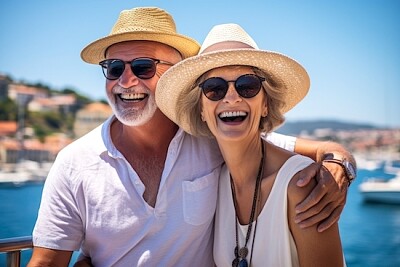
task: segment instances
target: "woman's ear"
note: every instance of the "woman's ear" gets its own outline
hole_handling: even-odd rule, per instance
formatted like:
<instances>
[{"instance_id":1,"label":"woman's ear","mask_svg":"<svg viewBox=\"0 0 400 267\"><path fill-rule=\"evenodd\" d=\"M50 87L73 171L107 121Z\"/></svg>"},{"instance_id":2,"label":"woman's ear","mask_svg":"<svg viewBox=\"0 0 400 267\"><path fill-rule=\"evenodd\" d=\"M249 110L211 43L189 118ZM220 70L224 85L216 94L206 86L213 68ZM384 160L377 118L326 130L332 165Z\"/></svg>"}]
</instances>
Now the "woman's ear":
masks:
<instances>
[{"instance_id":1,"label":"woman's ear","mask_svg":"<svg viewBox=\"0 0 400 267\"><path fill-rule=\"evenodd\" d=\"M202 109L200 115L201 115L201 119L204 123L205 121L205 120L203 111Z\"/></svg>"},{"instance_id":2,"label":"woman's ear","mask_svg":"<svg viewBox=\"0 0 400 267\"><path fill-rule=\"evenodd\" d=\"M268 109L266 101L265 102L263 107L262 116L262 117L266 117L268 114Z\"/></svg>"}]
</instances>

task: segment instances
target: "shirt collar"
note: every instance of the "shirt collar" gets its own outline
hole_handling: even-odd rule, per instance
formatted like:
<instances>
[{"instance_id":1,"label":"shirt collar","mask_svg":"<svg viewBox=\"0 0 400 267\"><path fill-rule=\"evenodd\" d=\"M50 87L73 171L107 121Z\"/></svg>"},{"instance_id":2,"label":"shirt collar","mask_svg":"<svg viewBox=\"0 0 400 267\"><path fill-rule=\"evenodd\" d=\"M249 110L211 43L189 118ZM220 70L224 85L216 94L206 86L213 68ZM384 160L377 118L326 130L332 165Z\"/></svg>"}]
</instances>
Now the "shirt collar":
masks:
<instances>
[{"instance_id":1,"label":"shirt collar","mask_svg":"<svg viewBox=\"0 0 400 267\"><path fill-rule=\"evenodd\" d=\"M117 149L113 143L111 137L111 126L115 119L117 118L113 115L112 115L100 126L98 127L101 127L101 134L102 140L103 142L97 147L96 148L99 155L103 153L107 153L110 157L117 158L122 158L123 156ZM184 138L185 133L180 127L172 140L170 146L172 143L180 145L179 144L181 143L183 136Z\"/></svg>"}]
</instances>

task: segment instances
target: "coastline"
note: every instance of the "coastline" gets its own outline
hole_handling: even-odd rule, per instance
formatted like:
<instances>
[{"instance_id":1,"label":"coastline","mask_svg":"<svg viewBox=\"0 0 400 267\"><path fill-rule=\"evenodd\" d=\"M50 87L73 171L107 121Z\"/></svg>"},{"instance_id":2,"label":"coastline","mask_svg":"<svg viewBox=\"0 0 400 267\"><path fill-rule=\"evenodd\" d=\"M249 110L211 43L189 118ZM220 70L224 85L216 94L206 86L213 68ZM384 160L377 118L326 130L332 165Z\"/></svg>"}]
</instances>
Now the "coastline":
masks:
<instances>
[{"instance_id":1,"label":"coastline","mask_svg":"<svg viewBox=\"0 0 400 267\"><path fill-rule=\"evenodd\" d=\"M39 183L44 182L51 167L53 163L49 162L40 163L32 161L25 161L27 160L14 164L8 164L3 166L0 170L0 184L4 184L23 185L27 183Z\"/></svg>"},{"instance_id":2,"label":"coastline","mask_svg":"<svg viewBox=\"0 0 400 267\"><path fill-rule=\"evenodd\" d=\"M39 183L44 182L51 167L54 162L46 162L40 163L26 160L18 163L3 165L0 169L0 184L5 184L22 185L28 183ZM358 152L353 153L357 163L357 169L360 170L362 169L371 171L382 168L385 170L390 170L391 164L393 162L400 162L400 152L395 153L387 151L381 151L379 152L375 151L366 153Z\"/></svg>"}]
</instances>

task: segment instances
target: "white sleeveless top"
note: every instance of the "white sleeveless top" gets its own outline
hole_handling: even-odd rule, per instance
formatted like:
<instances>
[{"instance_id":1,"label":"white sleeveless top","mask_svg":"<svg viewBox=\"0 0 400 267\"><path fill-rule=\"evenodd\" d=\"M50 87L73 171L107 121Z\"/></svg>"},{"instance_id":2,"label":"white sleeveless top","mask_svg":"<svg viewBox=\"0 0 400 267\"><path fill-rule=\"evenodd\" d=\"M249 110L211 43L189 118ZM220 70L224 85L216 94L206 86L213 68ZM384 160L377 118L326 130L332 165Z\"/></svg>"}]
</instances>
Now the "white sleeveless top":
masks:
<instances>
[{"instance_id":1,"label":"white sleeveless top","mask_svg":"<svg viewBox=\"0 0 400 267\"><path fill-rule=\"evenodd\" d=\"M253 234L251 234L247 247L249 251L247 259L250 266L250 260L251 252L253 253L252 262L251 267L264 266L299 266L297 251L287 220L287 187L290 180L296 173L312 163L312 159L299 155L294 155L288 159L279 171L268 198L258 218L254 248L252 252ZM219 191L215 223L214 246L213 253L215 262L217 266L232 266L232 262L234 258L234 249L236 245L235 226L235 210L232 197L229 171L225 165L224 165L219 182ZM239 247L243 247L245 242L245 238L247 231L247 225L244 226L240 225L238 232ZM252 233L255 227L254 223Z\"/></svg>"}]
</instances>

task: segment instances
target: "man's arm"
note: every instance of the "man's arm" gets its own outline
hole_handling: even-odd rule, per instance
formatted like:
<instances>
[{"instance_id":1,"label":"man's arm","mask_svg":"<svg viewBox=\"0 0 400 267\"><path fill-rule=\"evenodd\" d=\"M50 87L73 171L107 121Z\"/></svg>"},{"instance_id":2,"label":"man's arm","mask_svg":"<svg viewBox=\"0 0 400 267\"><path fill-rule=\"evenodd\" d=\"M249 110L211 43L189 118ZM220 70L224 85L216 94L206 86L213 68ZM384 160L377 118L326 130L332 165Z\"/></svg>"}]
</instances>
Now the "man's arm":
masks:
<instances>
[{"instance_id":1,"label":"man's arm","mask_svg":"<svg viewBox=\"0 0 400 267\"><path fill-rule=\"evenodd\" d=\"M28 267L44 267L48 266L67 267L70 261L73 252L71 251L67 251L50 249L38 247L34 247L32 256L27 266Z\"/></svg>"},{"instance_id":2,"label":"man's arm","mask_svg":"<svg viewBox=\"0 0 400 267\"><path fill-rule=\"evenodd\" d=\"M315 160L317 163L312 165L300 172L299 179L296 184L301 187L306 185L315 177L318 183L306 199L297 205L296 210L297 214L295 222L304 228L318 223L318 231L324 231L339 220L340 215L346 202L347 190L349 183L348 179L341 165L336 163L323 161L327 155L335 155L335 157L345 158L356 167L356 162L350 152L345 149L342 145L334 142L325 142L309 140L297 138L294 151L297 153L307 156Z\"/></svg>"}]
</instances>

